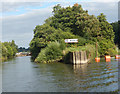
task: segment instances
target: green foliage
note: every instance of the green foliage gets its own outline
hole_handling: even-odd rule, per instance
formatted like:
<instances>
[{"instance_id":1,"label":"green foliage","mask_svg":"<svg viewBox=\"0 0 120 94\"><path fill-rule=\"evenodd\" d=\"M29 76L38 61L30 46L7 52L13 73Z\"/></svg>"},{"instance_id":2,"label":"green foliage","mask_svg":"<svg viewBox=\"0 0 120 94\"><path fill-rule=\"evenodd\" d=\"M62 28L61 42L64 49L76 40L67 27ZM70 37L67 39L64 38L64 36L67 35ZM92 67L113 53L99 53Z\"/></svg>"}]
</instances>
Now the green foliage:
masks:
<instances>
[{"instance_id":1,"label":"green foliage","mask_svg":"<svg viewBox=\"0 0 120 94\"><path fill-rule=\"evenodd\" d=\"M67 47L66 46L64 39L63 38L60 42L60 49L63 50Z\"/></svg>"},{"instance_id":2,"label":"green foliage","mask_svg":"<svg viewBox=\"0 0 120 94\"><path fill-rule=\"evenodd\" d=\"M85 50L87 53L87 57L90 59L94 59L96 56L96 50L95 45L88 44L85 46ZM98 57L100 55L98 52Z\"/></svg>"},{"instance_id":3,"label":"green foliage","mask_svg":"<svg viewBox=\"0 0 120 94\"><path fill-rule=\"evenodd\" d=\"M117 54L116 46L113 44L115 43L110 41L112 40L107 40L104 38L103 38L99 40L99 52L101 56L108 55L112 55L112 56L116 54Z\"/></svg>"},{"instance_id":4,"label":"green foliage","mask_svg":"<svg viewBox=\"0 0 120 94\"><path fill-rule=\"evenodd\" d=\"M120 37L119 39L120 34L119 27L120 29L119 24L118 22L115 22L110 24L113 26L113 30L115 34L115 36L114 40L115 44L119 46L119 48L120 48L119 44L120 46Z\"/></svg>"},{"instance_id":5,"label":"green foliage","mask_svg":"<svg viewBox=\"0 0 120 94\"><path fill-rule=\"evenodd\" d=\"M2 44L0 40L0 59L2 58ZM1 61L2 60L0 60L0 61Z\"/></svg>"},{"instance_id":6,"label":"green foliage","mask_svg":"<svg viewBox=\"0 0 120 94\"><path fill-rule=\"evenodd\" d=\"M67 54L69 52L82 51L86 51L87 53L87 57L90 58L90 56L92 60L95 56L96 54L96 52L95 45L90 44L86 44L85 46L71 47L65 49L65 53Z\"/></svg>"},{"instance_id":7,"label":"green foliage","mask_svg":"<svg viewBox=\"0 0 120 94\"><path fill-rule=\"evenodd\" d=\"M97 18L99 21L100 22L106 22L106 17L102 12L101 14L97 16Z\"/></svg>"},{"instance_id":8,"label":"green foliage","mask_svg":"<svg viewBox=\"0 0 120 94\"><path fill-rule=\"evenodd\" d=\"M97 18L95 16L91 15L88 14L88 11L83 10L81 6L82 5L77 5L76 7L76 3L73 7L68 6L70 7L62 8L63 7L58 8L55 6L57 8L57 12L52 11L54 12L54 15L50 24L52 26L53 26L58 29L59 28L66 32L66 31L73 32L73 34L75 34L83 37L89 39L93 39L94 37L94 40L97 36L97 32L100 30L99 26L99 22Z\"/></svg>"},{"instance_id":9,"label":"green foliage","mask_svg":"<svg viewBox=\"0 0 120 94\"><path fill-rule=\"evenodd\" d=\"M36 26L38 27L33 30L37 32L35 33L34 37L30 43L30 50L32 54L33 60L37 57L38 53L42 50L41 49L46 47L50 42L57 41L62 42L65 46L64 42L64 39L69 39L78 38L79 42L77 45L83 45L87 42L86 39L82 38L83 37L77 36L75 35L70 32L65 32L60 29L54 29L56 28L49 26L51 25L46 24L39 26ZM74 44L68 44L68 47L72 45Z\"/></svg>"},{"instance_id":10,"label":"green foliage","mask_svg":"<svg viewBox=\"0 0 120 94\"><path fill-rule=\"evenodd\" d=\"M61 59L62 55L63 55L62 50L64 48L61 48L61 44L58 42L52 42L50 43L49 43L47 47L42 49L41 51L35 60L35 62L41 62L39 63L44 62L52 62L53 60L57 60ZM62 45L63 45L63 44L62 43Z\"/></svg>"},{"instance_id":11,"label":"green foliage","mask_svg":"<svg viewBox=\"0 0 120 94\"><path fill-rule=\"evenodd\" d=\"M54 59L52 58L56 56L51 57L48 56L46 57L47 49L50 46L48 46L51 42L58 41L62 46L60 47L62 50L65 49L65 45L66 47L69 48L69 47L74 50L75 47L82 46L87 52L91 54L91 57L94 57L96 52L97 51L92 49L94 49L93 44L94 46L97 41L99 45L98 49L98 53L100 56L107 55L105 54L113 55L116 53L114 41L114 35L113 28L111 24L107 22L106 17L103 13L102 13L96 17L93 15L89 15L87 10L83 10L82 6L78 4L74 4L74 6L70 7L70 6L63 8L65 7L61 7L59 4L55 6L53 8L53 16L45 20L45 24L41 25L37 25L34 30L34 38L31 40L30 45L30 50L32 54L33 59L37 58L36 60L40 61L37 56L38 56L38 53L40 58L40 54L42 58L44 57L46 60ZM78 43L65 44L64 41L64 39L78 39ZM42 57L42 53L46 55L45 56ZM87 45L89 46L84 46ZM49 59L47 58L48 57L49 57ZM87 47L89 48L86 48ZM46 49L43 49L44 48Z\"/></svg>"},{"instance_id":12,"label":"green foliage","mask_svg":"<svg viewBox=\"0 0 120 94\"><path fill-rule=\"evenodd\" d=\"M86 51L87 57L88 59L93 60L94 59L96 55L96 50L95 52L96 48L95 50L95 45L88 44L84 46L72 47L70 47L65 49L64 61L65 63L69 63L70 58L71 58L69 54L68 53L82 51Z\"/></svg>"},{"instance_id":13,"label":"green foliage","mask_svg":"<svg viewBox=\"0 0 120 94\"><path fill-rule=\"evenodd\" d=\"M59 9L58 6L55 6L53 9L53 10L54 15L50 25L53 26L58 29L59 28L63 30L64 31L68 31L73 32L73 30L75 27L76 17L74 16L78 14L76 13L81 13L85 11L81 8L81 5L70 7L71 6L64 8L59 5ZM57 12L55 11L54 10L55 9L57 9Z\"/></svg>"},{"instance_id":14,"label":"green foliage","mask_svg":"<svg viewBox=\"0 0 120 94\"><path fill-rule=\"evenodd\" d=\"M10 47L11 47L13 52L13 56L15 56L15 55L18 51L18 46L16 45L14 40L12 40L11 44L10 42Z\"/></svg>"},{"instance_id":15,"label":"green foliage","mask_svg":"<svg viewBox=\"0 0 120 94\"><path fill-rule=\"evenodd\" d=\"M108 40L109 39L112 43L114 40L114 34L112 25L109 25L111 24L107 22L104 14L102 13L97 17L100 23L100 27L101 29L99 35L98 33L98 37L106 38Z\"/></svg>"},{"instance_id":16,"label":"green foliage","mask_svg":"<svg viewBox=\"0 0 120 94\"><path fill-rule=\"evenodd\" d=\"M118 53L120 56L120 50L119 48Z\"/></svg>"},{"instance_id":17,"label":"green foliage","mask_svg":"<svg viewBox=\"0 0 120 94\"><path fill-rule=\"evenodd\" d=\"M76 15L76 20L77 18L76 24L77 26L76 31L78 31L74 33L80 36L82 36L87 39L95 41L99 32L100 28L99 26L99 22L95 16L93 15L88 15L88 13L87 12L83 13L80 13Z\"/></svg>"},{"instance_id":18,"label":"green foliage","mask_svg":"<svg viewBox=\"0 0 120 94\"><path fill-rule=\"evenodd\" d=\"M17 52L18 48L18 47L15 43L13 39L12 42L7 42L1 43L0 41L0 45L2 50L0 51L0 55L1 55L0 59L4 60L3 61L11 58L14 57Z\"/></svg>"},{"instance_id":19,"label":"green foliage","mask_svg":"<svg viewBox=\"0 0 120 94\"><path fill-rule=\"evenodd\" d=\"M114 42L114 34L112 25L109 25L111 24L106 21L106 16L102 13L97 17L100 23L100 28L101 28L100 32L98 36L98 41L99 45L100 49L99 47L99 52L101 56L108 55L112 55L112 56L116 54L116 48Z\"/></svg>"}]
</instances>

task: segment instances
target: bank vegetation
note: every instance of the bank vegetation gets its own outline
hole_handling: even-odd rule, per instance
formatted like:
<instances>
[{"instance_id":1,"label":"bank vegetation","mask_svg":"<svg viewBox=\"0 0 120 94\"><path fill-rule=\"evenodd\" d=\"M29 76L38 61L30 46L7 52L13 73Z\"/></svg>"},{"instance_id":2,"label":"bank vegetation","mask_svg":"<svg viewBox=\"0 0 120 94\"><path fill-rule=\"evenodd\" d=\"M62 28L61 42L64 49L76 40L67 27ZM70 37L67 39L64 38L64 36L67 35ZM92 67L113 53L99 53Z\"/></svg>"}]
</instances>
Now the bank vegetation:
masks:
<instances>
[{"instance_id":1,"label":"bank vegetation","mask_svg":"<svg viewBox=\"0 0 120 94\"><path fill-rule=\"evenodd\" d=\"M0 42L0 62L2 62L12 58L15 57L15 56L18 51L18 47L15 43L13 39L11 42Z\"/></svg>"}]
</instances>

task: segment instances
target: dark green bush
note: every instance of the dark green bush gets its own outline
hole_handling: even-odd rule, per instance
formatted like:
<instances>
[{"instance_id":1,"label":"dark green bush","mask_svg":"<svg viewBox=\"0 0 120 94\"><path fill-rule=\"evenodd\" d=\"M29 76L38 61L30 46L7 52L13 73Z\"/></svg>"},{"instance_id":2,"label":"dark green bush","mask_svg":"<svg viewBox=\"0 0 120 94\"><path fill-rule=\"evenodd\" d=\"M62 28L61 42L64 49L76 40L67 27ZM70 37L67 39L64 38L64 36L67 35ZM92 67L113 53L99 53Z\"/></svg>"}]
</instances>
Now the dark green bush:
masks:
<instances>
[{"instance_id":1,"label":"dark green bush","mask_svg":"<svg viewBox=\"0 0 120 94\"><path fill-rule=\"evenodd\" d=\"M101 56L108 55L112 55L112 56L116 54L117 54L117 52L115 44L112 42L111 41L111 40L103 38L101 40L100 39L98 43L99 45L99 52Z\"/></svg>"},{"instance_id":2,"label":"dark green bush","mask_svg":"<svg viewBox=\"0 0 120 94\"><path fill-rule=\"evenodd\" d=\"M12 42L2 42L4 43L0 42L0 60L4 61L5 60L12 58L16 55L18 48L13 39Z\"/></svg>"},{"instance_id":3,"label":"dark green bush","mask_svg":"<svg viewBox=\"0 0 120 94\"><path fill-rule=\"evenodd\" d=\"M47 47L42 49L41 51L35 60L35 62L41 62L39 63L44 62L50 62L54 61L59 60L62 58L63 54L62 52L63 48L61 48L61 44L58 42L53 42L49 43Z\"/></svg>"}]
</instances>

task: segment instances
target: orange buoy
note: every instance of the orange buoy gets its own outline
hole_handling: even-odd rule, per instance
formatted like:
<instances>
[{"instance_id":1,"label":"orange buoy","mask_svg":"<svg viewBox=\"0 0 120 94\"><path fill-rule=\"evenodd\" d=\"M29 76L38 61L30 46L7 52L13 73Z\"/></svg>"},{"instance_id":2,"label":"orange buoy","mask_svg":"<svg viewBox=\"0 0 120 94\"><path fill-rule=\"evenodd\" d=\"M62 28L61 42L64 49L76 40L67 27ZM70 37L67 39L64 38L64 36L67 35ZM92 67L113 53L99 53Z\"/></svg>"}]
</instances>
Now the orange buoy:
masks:
<instances>
[{"instance_id":1,"label":"orange buoy","mask_svg":"<svg viewBox=\"0 0 120 94\"><path fill-rule=\"evenodd\" d=\"M100 62L100 58L98 57L96 57L95 60L96 62Z\"/></svg>"},{"instance_id":2,"label":"orange buoy","mask_svg":"<svg viewBox=\"0 0 120 94\"><path fill-rule=\"evenodd\" d=\"M115 57L116 59L120 59L120 55L116 55Z\"/></svg>"},{"instance_id":3,"label":"orange buoy","mask_svg":"<svg viewBox=\"0 0 120 94\"><path fill-rule=\"evenodd\" d=\"M105 58L106 62L110 62L111 61L111 57L108 55L106 55Z\"/></svg>"}]
</instances>

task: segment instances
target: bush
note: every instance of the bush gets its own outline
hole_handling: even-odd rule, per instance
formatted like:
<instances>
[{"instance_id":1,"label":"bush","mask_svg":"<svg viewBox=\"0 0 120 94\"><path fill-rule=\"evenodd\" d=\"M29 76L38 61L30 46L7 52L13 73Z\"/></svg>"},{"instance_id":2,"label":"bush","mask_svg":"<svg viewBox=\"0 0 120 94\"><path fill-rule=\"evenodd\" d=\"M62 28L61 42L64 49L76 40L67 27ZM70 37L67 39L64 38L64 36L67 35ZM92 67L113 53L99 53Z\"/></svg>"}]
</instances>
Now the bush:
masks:
<instances>
[{"instance_id":1,"label":"bush","mask_svg":"<svg viewBox=\"0 0 120 94\"><path fill-rule=\"evenodd\" d=\"M62 48L61 50L61 44L58 42L53 42L49 43L47 47L42 49L41 51L35 60L35 62L40 62L40 63L44 62L48 62L57 61L61 59L63 55L62 50L64 49Z\"/></svg>"},{"instance_id":2,"label":"bush","mask_svg":"<svg viewBox=\"0 0 120 94\"><path fill-rule=\"evenodd\" d=\"M109 48L108 50L108 54L111 56L115 56L117 54L117 50L113 49L114 48Z\"/></svg>"},{"instance_id":3,"label":"bush","mask_svg":"<svg viewBox=\"0 0 120 94\"><path fill-rule=\"evenodd\" d=\"M96 52L95 45L88 44L85 46L85 50L87 53L87 57L90 59L94 59L96 56ZM100 55L98 52L98 57Z\"/></svg>"},{"instance_id":4,"label":"bush","mask_svg":"<svg viewBox=\"0 0 120 94\"><path fill-rule=\"evenodd\" d=\"M99 42L99 52L101 56L107 55L111 55L112 56L116 54L117 54L117 52L115 44L112 42L110 41L112 40L108 40L104 38L100 39L102 40L99 40L98 44Z\"/></svg>"},{"instance_id":5,"label":"bush","mask_svg":"<svg viewBox=\"0 0 120 94\"><path fill-rule=\"evenodd\" d=\"M4 43L0 42L0 60L5 61L5 60L13 58L16 54L17 52L18 47L17 46L14 41L13 39L12 42L2 42Z\"/></svg>"}]
</instances>

